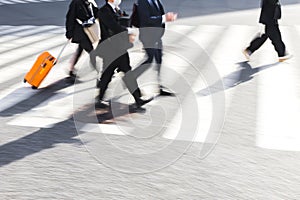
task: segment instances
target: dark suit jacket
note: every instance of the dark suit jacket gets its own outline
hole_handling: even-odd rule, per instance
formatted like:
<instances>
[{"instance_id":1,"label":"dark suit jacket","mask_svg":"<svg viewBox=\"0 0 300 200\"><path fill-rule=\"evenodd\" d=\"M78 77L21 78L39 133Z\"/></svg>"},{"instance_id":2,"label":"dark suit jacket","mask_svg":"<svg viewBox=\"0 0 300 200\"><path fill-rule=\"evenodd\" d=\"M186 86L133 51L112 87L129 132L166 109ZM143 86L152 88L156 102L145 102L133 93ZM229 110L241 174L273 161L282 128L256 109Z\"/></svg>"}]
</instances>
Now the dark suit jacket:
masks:
<instances>
[{"instance_id":1,"label":"dark suit jacket","mask_svg":"<svg viewBox=\"0 0 300 200\"><path fill-rule=\"evenodd\" d=\"M127 52L128 47L129 48L133 46L129 42L128 31L126 26L122 26L120 23L120 18L122 17L119 12L117 14L109 4L106 4L100 8L97 15L99 19L101 31L101 39L100 43L101 43L100 47L99 52L102 57L109 57L109 54L113 54L122 55Z\"/></svg>"},{"instance_id":2,"label":"dark suit jacket","mask_svg":"<svg viewBox=\"0 0 300 200\"><path fill-rule=\"evenodd\" d=\"M109 4L105 4L104 6L99 9L98 13L97 17L98 16L100 22L101 32L101 39L102 41L107 39L113 36L125 31L127 32L127 28L124 26L120 25L119 20L120 16L118 12L117 14Z\"/></svg>"},{"instance_id":3,"label":"dark suit jacket","mask_svg":"<svg viewBox=\"0 0 300 200\"><path fill-rule=\"evenodd\" d=\"M72 42L76 43L80 43L80 41L87 40L89 40L87 36L84 32L82 26L77 22L77 18L82 21L82 22L87 20L92 17L92 15L89 8L87 0L72 0L72 1L69 6L69 9L66 16L66 35L67 39L72 38ZM96 8L92 3L92 6L94 14L96 14L98 10L98 8Z\"/></svg>"},{"instance_id":4,"label":"dark suit jacket","mask_svg":"<svg viewBox=\"0 0 300 200\"><path fill-rule=\"evenodd\" d=\"M262 0L262 5L260 17L259 22L263 24L277 24L279 20L275 19L274 18L275 9L277 2L278 4L278 0Z\"/></svg>"},{"instance_id":5,"label":"dark suit jacket","mask_svg":"<svg viewBox=\"0 0 300 200\"><path fill-rule=\"evenodd\" d=\"M140 40L144 43L151 45L156 42L161 40L161 38L164 34L165 24L162 23L162 17L165 13L163 6L159 0L158 0L159 8L157 7L153 1L154 0L138 0L138 13L140 25ZM155 29L142 29L146 27L155 27Z\"/></svg>"}]
</instances>

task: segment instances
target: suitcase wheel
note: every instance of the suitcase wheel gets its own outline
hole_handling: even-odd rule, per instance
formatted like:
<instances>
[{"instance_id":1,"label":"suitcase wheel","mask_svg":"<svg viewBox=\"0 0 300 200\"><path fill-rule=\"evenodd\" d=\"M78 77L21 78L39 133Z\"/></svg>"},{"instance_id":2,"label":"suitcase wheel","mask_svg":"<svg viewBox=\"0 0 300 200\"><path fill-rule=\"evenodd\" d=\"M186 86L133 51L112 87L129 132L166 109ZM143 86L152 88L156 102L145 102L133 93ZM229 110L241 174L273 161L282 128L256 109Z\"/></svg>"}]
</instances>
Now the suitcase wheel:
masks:
<instances>
[{"instance_id":1,"label":"suitcase wheel","mask_svg":"<svg viewBox=\"0 0 300 200\"><path fill-rule=\"evenodd\" d=\"M25 84L27 82L25 78L23 81Z\"/></svg>"},{"instance_id":2,"label":"suitcase wheel","mask_svg":"<svg viewBox=\"0 0 300 200\"><path fill-rule=\"evenodd\" d=\"M35 86L30 87L33 89L39 89Z\"/></svg>"}]
</instances>

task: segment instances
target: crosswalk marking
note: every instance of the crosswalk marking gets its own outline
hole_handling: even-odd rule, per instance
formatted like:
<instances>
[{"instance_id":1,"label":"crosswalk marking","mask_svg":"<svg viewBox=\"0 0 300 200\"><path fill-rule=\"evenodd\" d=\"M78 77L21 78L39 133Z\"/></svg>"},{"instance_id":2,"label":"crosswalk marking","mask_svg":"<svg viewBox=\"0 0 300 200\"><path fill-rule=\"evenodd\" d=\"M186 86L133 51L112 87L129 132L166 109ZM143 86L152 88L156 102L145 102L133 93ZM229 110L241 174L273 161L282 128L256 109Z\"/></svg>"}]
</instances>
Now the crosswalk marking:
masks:
<instances>
[{"instance_id":1,"label":"crosswalk marking","mask_svg":"<svg viewBox=\"0 0 300 200\"><path fill-rule=\"evenodd\" d=\"M296 89L298 69L294 67L299 58L295 57L290 61L277 65L258 75L259 81L259 101L258 110L257 145L263 148L273 148L283 150L298 150L299 139L294 134L298 127L296 119L300 118L297 105L298 95L292 92ZM25 71L31 66L39 53L46 49L55 55L65 41L64 28L55 26L51 27L44 26L40 27L28 26L3 26L0 32L0 67L0 81L1 85L0 98L0 113L24 100L29 99L40 91L32 90L26 85L16 82L8 87L4 88L5 83L23 76ZM239 63L245 61L241 51L251 39L258 29L257 27L235 25L226 27L209 25L191 26L182 26L175 25L167 28L189 38L202 47L218 70L225 83L226 106L230 105L232 92L235 87L234 82L236 78L232 74L238 71ZM74 111L72 105L73 87L67 87L57 91L47 100L25 112L16 114L7 124L12 125L49 128L62 121L71 117ZM193 92L201 94L197 98L200 125L192 141L203 142L210 124L213 112L211 97L203 92L208 86L205 82L205 77L199 77L192 86ZM174 52L165 52L163 63L172 63L172 65L164 65L162 69L168 84L172 85L172 80L178 80L167 73L171 69L178 74L185 73L189 62L179 57L180 51L185 48L183 43L181 49L174 48ZM253 56L250 65L255 66L266 65L276 61L277 57L268 41L261 50ZM166 132L161 137L173 140L190 140L189 136L177 138L176 133L182 120L182 113L180 109L184 108L188 102L175 112L173 119L168 122ZM82 132L94 132L100 129L106 134L113 134L122 135L126 134L114 124L91 124L87 123L80 128ZM295 37L289 33L300 33L299 25L292 28L282 28L284 37L294 53L300 49L291 40ZM45 86L67 76L62 68L54 68L45 81ZM270 116L273 112L274 106L287 101L289 98L289 105L283 108L276 106L278 113L291 115L294 121L282 120L282 117ZM65 60L61 61L60 66L69 66L68 60L76 48L74 46L66 51ZM131 52L132 65L134 66L141 61L143 54ZM286 129L289 134L283 135L277 134L277 139L271 140L272 132ZM166 38L165 44L177 42L177 46L185 41L178 38ZM203 62L203 74L210 67L211 63ZM294 146L287 147L281 144L290 142L289 138L293 138ZM155 100L145 107L150 107L159 104L159 100ZM91 77L89 85L90 90L94 87L94 81ZM283 88L279 99L277 93L279 88ZM85 66L88 62L87 56L83 61ZM54 108L59 108L59 112L55 113ZM275 80L287 80L283 83ZM226 84L232 87L232 89L226 88ZM145 90L149 94L154 90ZM190 57L198 57L196 53Z\"/></svg>"},{"instance_id":2,"label":"crosswalk marking","mask_svg":"<svg viewBox=\"0 0 300 200\"><path fill-rule=\"evenodd\" d=\"M4 5L8 4L6 5L17 4L32 3L52 2L63 1L67 1L65 0L0 0L0 5Z\"/></svg>"},{"instance_id":3,"label":"crosswalk marking","mask_svg":"<svg viewBox=\"0 0 300 200\"><path fill-rule=\"evenodd\" d=\"M2 5L7 4L13 4L13 2L6 0L1 0L0 2Z\"/></svg>"},{"instance_id":4,"label":"crosswalk marking","mask_svg":"<svg viewBox=\"0 0 300 200\"><path fill-rule=\"evenodd\" d=\"M96 133L102 131L100 132L106 134L121 135L125 135L125 134L118 126L114 126L106 124L95 124L90 123L83 125L80 129L80 131L85 132L89 132Z\"/></svg>"},{"instance_id":5,"label":"crosswalk marking","mask_svg":"<svg viewBox=\"0 0 300 200\"><path fill-rule=\"evenodd\" d=\"M31 30L36 26L31 26L27 25L29 26L5 26L5 29L2 29L1 27L0 34L1 38L0 38L1 40L0 41L7 41L3 39L3 36L12 36L16 33L22 32L24 31Z\"/></svg>"},{"instance_id":6,"label":"crosswalk marking","mask_svg":"<svg viewBox=\"0 0 300 200\"><path fill-rule=\"evenodd\" d=\"M297 81L299 74L296 63L299 62L299 58L296 57L284 63L278 63L269 69L267 73L261 73L259 76L259 102L258 107L259 115L258 115L257 145L264 148L295 151L300 151L300 138L299 134L300 124L299 125L300 112L299 95ZM292 28L287 28L283 27L282 29L283 41L285 42L287 49L291 51L291 53L295 53L300 50L294 43L299 43L299 39L295 37L291 40L292 36L296 36L295 34L297 30ZM269 53L264 52L264 56L259 59L264 60L273 60L277 58L274 50L269 43L269 49L263 49ZM289 35L293 33L295 35Z\"/></svg>"},{"instance_id":7,"label":"crosswalk marking","mask_svg":"<svg viewBox=\"0 0 300 200\"><path fill-rule=\"evenodd\" d=\"M194 135L188 134L183 134L178 132L180 125L185 119L181 119L182 109L188 109L189 105L189 101L187 100L180 105L181 107L176 113L174 118L170 124L175 124L166 131L163 136L168 139L187 140L187 141L192 140L196 142L203 142L205 139L208 132L209 126L211 119L212 106L210 97L204 98L199 98L198 96L197 100L198 110L195 110L195 113L199 113L197 119L198 117L198 129ZM216 26L201 26L190 33L187 37L196 42L203 50L207 49L210 44L215 40L217 35L223 31L223 28ZM175 70L178 74L180 76L189 68L192 68L191 63L189 63L189 60L184 60L176 55L181 55L180 50L174 55L165 55L164 60L165 63L175 63L171 66L166 65L169 70ZM200 83L203 86L204 81L205 83L204 77L199 76L191 86L195 92ZM189 50L189 59L193 60L200 56L199 53L206 54L206 52L199 52L195 50ZM174 80L180 80L179 77L168 77L164 79L171 81ZM188 48L182 49L187 52ZM179 43L178 46L185 45ZM168 83L171 85L173 83ZM192 48L192 46L188 47ZM189 97L193 98L192 96Z\"/></svg>"},{"instance_id":8,"label":"crosswalk marking","mask_svg":"<svg viewBox=\"0 0 300 200\"><path fill-rule=\"evenodd\" d=\"M73 100L72 96L73 88L67 88L62 90L61 90L56 94L31 110L16 116L12 121L8 122L8 124L13 125L19 125L24 126L49 128L54 125L70 117L73 111ZM53 108L60 108L54 110Z\"/></svg>"}]
</instances>

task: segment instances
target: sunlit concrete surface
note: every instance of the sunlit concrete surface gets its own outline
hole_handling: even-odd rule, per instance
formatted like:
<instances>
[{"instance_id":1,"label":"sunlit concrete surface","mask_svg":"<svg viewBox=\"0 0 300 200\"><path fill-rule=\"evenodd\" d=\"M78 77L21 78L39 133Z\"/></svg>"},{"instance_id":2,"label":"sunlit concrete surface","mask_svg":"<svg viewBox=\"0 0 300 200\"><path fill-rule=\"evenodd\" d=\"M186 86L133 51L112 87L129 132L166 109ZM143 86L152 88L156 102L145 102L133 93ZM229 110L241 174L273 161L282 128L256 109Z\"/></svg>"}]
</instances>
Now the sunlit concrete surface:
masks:
<instances>
[{"instance_id":1,"label":"sunlit concrete surface","mask_svg":"<svg viewBox=\"0 0 300 200\"><path fill-rule=\"evenodd\" d=\"M283 40L293 58L280 64L271 42L267 41L247 62L241 52L262 28L258 25L259 1L202 1L182 0L163 1L168 11L179 12L179 20L168 25L164 39L165 51L162 69L163 83L177 87L178 93L176 97L157 97L145 106L147 113L126 113L126 105L133 103L133 99L123 87L121 74L115 75L107 94L107 99L113 98L121 112L114 116L106 110L94 110L92 105L96 94L96 74L91 68L87 54L83 55L78 64L78 82L74 85L66 84L65 80L72 55L76 49L76 44L68 45L57 65L51 71L38 90L32 90L28 84L23 82L23 77L41 52L48 51L56 57L65 42L64 18L69 1L0 1L0 187L0 199L19 199L190 199L300 199L300 129L298 121L300 114L299 104L300 70L299 66L300 34L299 14L300 2L295 0L283 1L283 18L280 22ZM138 81L144 94L148 96L157 95L156 72L154 66L140 76ZM130 50L131 63L134 69L143 60L144 52L139 50L141 44L137 41L134 48ZM133 1L123 1L125 10L130 13ZM213 123L218 125L216 129L210 129Z\"/></svg>"}]
</instances>

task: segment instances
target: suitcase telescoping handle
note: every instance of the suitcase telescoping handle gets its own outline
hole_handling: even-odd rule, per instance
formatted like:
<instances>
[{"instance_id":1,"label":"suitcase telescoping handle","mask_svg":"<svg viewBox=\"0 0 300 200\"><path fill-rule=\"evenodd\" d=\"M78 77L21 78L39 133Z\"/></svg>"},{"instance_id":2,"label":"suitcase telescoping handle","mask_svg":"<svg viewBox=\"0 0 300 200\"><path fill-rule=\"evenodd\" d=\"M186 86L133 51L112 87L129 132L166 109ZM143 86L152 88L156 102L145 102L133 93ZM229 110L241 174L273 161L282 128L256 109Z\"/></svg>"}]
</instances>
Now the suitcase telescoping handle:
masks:
<instances>
[{"instance_id":1,"label":"suitcase telescoping handle","mask_svg":"<svg viewBox=\"0 0 300 200\"><path fill-rule=\"evenodd\" d=\"M71 39L69 39L69 41L68 39L66 43L65 43L57 57L58 58L54 61L54 65L57 64L57 63L61 56L64 50L69 43L70 43Z\"/></svg>"}]
</instances>

